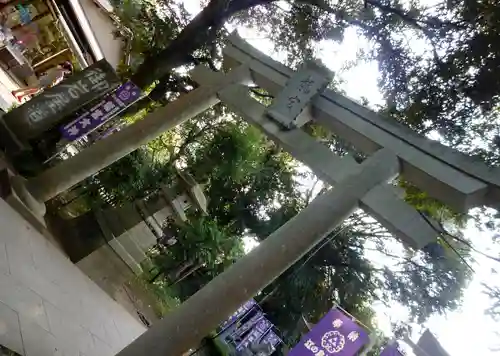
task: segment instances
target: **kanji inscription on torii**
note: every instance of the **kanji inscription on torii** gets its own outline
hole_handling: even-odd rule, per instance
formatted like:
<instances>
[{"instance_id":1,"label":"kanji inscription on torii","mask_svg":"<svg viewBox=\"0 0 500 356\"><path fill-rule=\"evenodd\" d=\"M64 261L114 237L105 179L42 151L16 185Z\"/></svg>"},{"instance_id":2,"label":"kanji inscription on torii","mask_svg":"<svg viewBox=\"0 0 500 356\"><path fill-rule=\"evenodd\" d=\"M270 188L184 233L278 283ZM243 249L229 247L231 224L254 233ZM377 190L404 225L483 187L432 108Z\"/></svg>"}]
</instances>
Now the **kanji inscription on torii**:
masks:
<instances>
[{"instance_id":1,"label":"kanji inscription on torii","mask_svg":"<svg viewBox=\"0 0 500 356\"><path fill-rule=\"evenodd\" d=\"M311 62L306 65L303 69L298 71L287 83L283 90L273 102L267 110L267 114L277 121L285 127L291 129L301 127L306 121L301 120L300 114L305 108L311 99L320 92L325 89L331 79L331 75L327 69Z\"/></svg>"}]
</instances>

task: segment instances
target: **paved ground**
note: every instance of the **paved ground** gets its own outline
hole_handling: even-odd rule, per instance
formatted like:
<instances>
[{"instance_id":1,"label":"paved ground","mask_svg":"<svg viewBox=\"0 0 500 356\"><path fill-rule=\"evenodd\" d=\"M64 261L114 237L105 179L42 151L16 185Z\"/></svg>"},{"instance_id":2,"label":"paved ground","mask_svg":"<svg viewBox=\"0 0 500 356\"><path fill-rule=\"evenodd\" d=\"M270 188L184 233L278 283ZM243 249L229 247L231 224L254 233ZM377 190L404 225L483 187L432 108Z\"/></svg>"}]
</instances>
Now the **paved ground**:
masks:
<instances>
[{"instance_id":1,"label":"paved ground","mask_svg":"<svg viewBox=\"0 0 500 356\"><path fill-rule=\"evenodd\" d=\"M141 324L100 289L77 268L58 250L28 224L2 200L0 201L0 343L22 355L31 356L50 356L55 355L78 356L113 355L146 330Z\"/></svg>"}]
</instances>

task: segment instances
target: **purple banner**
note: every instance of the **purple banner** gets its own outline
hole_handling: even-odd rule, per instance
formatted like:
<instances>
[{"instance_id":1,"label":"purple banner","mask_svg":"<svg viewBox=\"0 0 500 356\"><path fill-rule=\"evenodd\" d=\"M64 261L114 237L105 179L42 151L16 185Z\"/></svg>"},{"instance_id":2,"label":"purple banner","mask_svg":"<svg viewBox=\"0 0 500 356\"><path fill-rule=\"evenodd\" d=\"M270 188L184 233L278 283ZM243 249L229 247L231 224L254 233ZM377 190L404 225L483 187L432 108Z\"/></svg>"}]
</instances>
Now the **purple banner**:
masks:
<instances>
[{"instance_id":1,"label":"purple banner","mask_svg":"<svg viewBox=\"0 0 500 356\"><path fill-rule=\"evenodd\" d=\"M381 353L380 356L404 356L402 352L399 350L397 342L393 344L391 344L387 345Z\"/></svg>"},{"instance_id":2,"label":"purple banner","mask_svg":"<svg viewBox=\"0 0 500 356\"><path fill-rule=\"evenodd\" d=\"M271 330L269 330L262 338L260 342L260 344L269 344L273 346L274 347L280 343L281 343L281 339L277 336L275 332Z\"/></svg>"},{"instance_id":3,"label":"purple banner","mask_svg":"<svg viewBox=\"0 0 500 356\"><path fill-rule=\"evenodd\" d=\"M68 124L60 128L60 132L65 139L72 141L86 135L99 127L136 101L141 95L141 90L131 82L127 82L120 86L114 93L107 96L100 102L89 110Z\"/></svg>"},{"instance_id":4,"label":"purple banner","mask_svg":"<svg viewBox=\"0 0 500 356\"><path fill-rule=\"evenodd\" d=\"M366 331L359 325L341 311L337 309L333 309L322 318L312 329L309 333L305 335L302 339L290 352L287 356L312 356L310 355L323 356L331 355L340 356L353 356L369 341L369 337Z\"/></svg>"},{"instance_id":5,"label":"purple banner","mask_svg":"<svg viewBox=\"0 0 500 356\"><path fill-rule=\"evenodd\" d=\"M233 314L224 322L219 326L220 331L224 330L244 315L251 309L256 305L256 304L255 300L251 299L244 304Z\"/></svg>"},{"instance_id":6,"label":"purple banner","mask_svg":"<svg viewBox=\"0 0 500 356\"><path fill-rule=\"evenodd\" d=\"M272 328L271 322L265 318L261 318L258 322L252 329L238 345L236 345L236 351L240 351L248 347L252 343L258 340L268 331Z\"/></svg>"}]
</instances>

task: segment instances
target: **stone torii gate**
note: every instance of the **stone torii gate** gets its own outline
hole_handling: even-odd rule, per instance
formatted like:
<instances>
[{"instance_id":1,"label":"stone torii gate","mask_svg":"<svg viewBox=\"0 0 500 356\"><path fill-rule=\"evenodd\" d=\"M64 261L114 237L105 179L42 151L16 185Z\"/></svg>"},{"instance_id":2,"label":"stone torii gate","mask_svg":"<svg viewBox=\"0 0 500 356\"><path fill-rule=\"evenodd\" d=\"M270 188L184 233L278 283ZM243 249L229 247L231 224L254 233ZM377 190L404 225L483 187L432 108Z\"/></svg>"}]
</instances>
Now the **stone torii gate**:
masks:
<instances>
[{"instance_id":1,"label":"stone torii gate","mask_svg":"<svg viewBox=\"0 0 500 356\"><path fill-rule=\"evenodd\" d=\"M165 131L202 112L220 101L249 122L257 126L275 142L309 167L334 188L316 199L293 219L272 234L253 251L241 259L122 351L119 356L146 355L180 355L197 343L240 305L265 287L343 221L356 208L361 207L375 218L405 244L418 250L436 240L436 232L420 214L401 199L393 186L387 183L401 173L405 179L458 211L465 211L476 206L496 206L500 200L500 175L498 171L438 143L417 135L399 124L385 119L341 95L325 88L329 80L329 73L318 64L310 64L295 72L266 56L236 36L232 36L224 51L224 73L213 72L205 67L197 67L190 74L201 86L138 122L86 149L77 155L27 181L18 178L14 179L14 188L25 204L42 214L43 203L134 150ZM369 158L358 165L351 156L338 157L329 149L301 130L301 125L312 119L353 145ZM246 85L253 82L275 96L271 106L266 107L252 97Z\"/></svg>"}]
</instances>

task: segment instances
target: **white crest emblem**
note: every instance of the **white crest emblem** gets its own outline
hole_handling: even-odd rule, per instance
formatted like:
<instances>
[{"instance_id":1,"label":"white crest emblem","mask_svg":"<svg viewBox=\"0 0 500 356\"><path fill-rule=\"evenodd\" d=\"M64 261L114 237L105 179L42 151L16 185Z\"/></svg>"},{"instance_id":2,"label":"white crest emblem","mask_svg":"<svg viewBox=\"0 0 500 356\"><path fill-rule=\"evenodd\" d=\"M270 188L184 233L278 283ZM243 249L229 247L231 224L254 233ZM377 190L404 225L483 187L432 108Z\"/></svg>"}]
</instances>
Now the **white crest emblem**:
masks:
<instances>
[{"instance_id":1,"label":"white crest emblem","mask_svg":"<svg viewBox=\"0 0 500 356\"><path fill-rule=\"evenodd\" d=\"M345 344L345 337L340 332L336 331L329 331L324 334L321 340L321 345L328 353L333 354L340 352L344 348Z\"/></svg>"}]
</instances>

